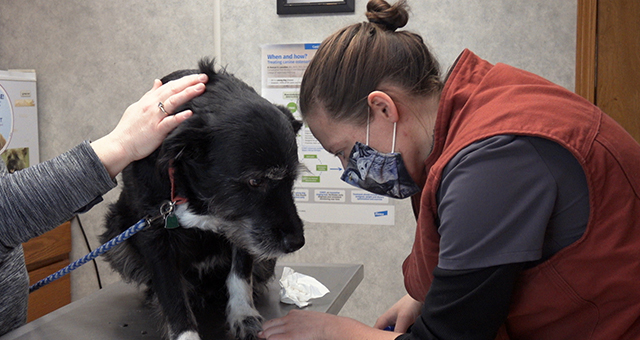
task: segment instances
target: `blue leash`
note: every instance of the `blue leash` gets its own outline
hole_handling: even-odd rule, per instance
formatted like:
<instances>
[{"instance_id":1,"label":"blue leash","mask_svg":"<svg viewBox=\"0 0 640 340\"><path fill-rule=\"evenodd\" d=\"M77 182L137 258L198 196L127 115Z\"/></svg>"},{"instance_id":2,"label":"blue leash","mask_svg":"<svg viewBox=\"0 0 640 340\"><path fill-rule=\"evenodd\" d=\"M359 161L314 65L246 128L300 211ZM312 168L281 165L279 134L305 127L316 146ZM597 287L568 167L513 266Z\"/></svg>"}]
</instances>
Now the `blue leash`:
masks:
<instances>
[{"instance_id":1,"label":"blue leash","mask_svg":"<svg viewBox=\"0 0 640 340\"><path fill-rule=\"evenodd\" d=\"M156 216L153 218L144 218L123 232L102 245L100 247L62 269L29 287L29 294L44 286L58 279L76 269L86 263L98 257L129 238L156 220L162 217L166 218L168 215L173 213L175 202L168 202L163 204L160 210L160 215Z\"/></svg>"}]
</instances>

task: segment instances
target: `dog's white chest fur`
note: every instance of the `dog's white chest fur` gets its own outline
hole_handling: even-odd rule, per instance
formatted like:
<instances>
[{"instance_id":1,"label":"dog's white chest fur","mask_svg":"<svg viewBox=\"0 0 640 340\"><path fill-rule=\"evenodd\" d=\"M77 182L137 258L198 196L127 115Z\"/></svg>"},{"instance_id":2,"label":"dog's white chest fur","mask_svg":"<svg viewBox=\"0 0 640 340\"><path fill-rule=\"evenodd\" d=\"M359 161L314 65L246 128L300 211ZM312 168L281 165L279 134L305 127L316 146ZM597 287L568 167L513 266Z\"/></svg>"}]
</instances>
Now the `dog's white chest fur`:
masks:
<instances>
[{"instance_id":1,"label":"dog's white chest fur","mask_svg":"<svg viewBox=\"0 0 640 340\"><path fill-rule=\"evenodd\" d=\"M215 232L220 233L224 220L210 215L198 215L189 210L189 203L185 203L176 206L176 210L175 213L181 226L185 228L197 228L202 230Z\"/></svg>"}]
</instances>

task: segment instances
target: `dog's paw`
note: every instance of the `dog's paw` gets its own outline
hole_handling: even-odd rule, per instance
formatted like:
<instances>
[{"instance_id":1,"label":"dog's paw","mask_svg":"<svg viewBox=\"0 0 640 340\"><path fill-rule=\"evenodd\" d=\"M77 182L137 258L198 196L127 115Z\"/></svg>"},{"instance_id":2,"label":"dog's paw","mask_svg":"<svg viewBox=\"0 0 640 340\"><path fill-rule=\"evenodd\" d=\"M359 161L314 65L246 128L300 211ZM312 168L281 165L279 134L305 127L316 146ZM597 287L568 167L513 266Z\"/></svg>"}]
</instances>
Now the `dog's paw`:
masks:
<instances>
[{"instance_id":1,"label":"dog's paw","mask_svg":"<svg viewBox=\"0 0 640 340\"><path fill-rule=\"evenodd\" d=\"M184 332L183 332L177 336L176 340L201 340L197 332L193 331L186 331Z\"/></svg>"},{"instance_id":2,"label":"dog's paw","mask_svg":"<svg viewBox=\"0 0 640 340\"><path fill-rule=\"evenodd\" d=\"M237 319L233 321L230 325L230 330L235 339L242 340L258 340L257 334L262 330L262 325L263 321L262 317L258 316L247 316L242 319Z\"/></svg>"}]
</instances>

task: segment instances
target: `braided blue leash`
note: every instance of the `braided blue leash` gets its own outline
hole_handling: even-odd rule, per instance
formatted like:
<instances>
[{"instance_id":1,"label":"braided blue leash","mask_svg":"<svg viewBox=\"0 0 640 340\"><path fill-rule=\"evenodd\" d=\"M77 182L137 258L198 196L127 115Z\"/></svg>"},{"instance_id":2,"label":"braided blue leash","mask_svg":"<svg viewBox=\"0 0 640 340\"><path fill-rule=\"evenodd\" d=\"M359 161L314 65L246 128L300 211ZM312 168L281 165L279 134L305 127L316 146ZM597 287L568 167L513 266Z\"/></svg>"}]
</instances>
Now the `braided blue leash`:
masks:
<instances>
[{"instance_id":1,"label":"braided blue leash","mask_svg":"<svg viewBox=\"0 0 640 340\"><path fill-rule=\"evenodd\" d=\"M169 214L173 213L175 202L166 202L160 209L160 215L156 216L153 218L144 218L137 222L137 223L88 254L62 269L29 287L29 293L31 293L51 282L58 279L76 269L86 263L98 257L129 238L159 218L168 216Z\"/></svg>"},{"instance_id":2,"label":"braided blue leash","mask_svg":"<svg viewBox=\"0 0 640 340\"><path fill-rule=\"evenodd\" d=\"M115 246L121 243L135 234L147 226L147 219L141 219L140 221L120 234L101 246L100 247L62 269L29 287L29 293L33 292L45 285L64 276L87 262L88 262L103 254Z\"/></svg>"}]
</instances>

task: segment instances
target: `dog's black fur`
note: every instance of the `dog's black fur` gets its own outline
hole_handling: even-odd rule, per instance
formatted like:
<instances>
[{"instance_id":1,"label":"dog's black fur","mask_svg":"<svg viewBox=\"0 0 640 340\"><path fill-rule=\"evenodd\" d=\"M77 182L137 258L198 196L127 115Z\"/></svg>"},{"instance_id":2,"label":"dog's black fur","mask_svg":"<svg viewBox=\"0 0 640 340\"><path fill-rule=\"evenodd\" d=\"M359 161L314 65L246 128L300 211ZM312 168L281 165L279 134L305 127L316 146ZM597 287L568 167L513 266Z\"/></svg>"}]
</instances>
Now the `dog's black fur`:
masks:
<instances>
[{"instance_id":1,"label":"dog's black fur","mask_svg":"<svg viewBox=\"0 0 640 340\"><path fill-rule=\"evenodd\" d=\"M272 104L260 96L249 86L224 70L215 72L213 60L200 60L199 70L184 70L175 72L162 79L163 83L194 73L206 73L209 79L204 93L177 110L192 109L193 115L167 136L160 148L146 158L130 164L123 172L124 186L118 201L111 206L106 218L106 231L100 238L104 243L145 217L158 215L160 207L171 198L169 168L173 166L176 193L189 201L175 207L180 226L176 229L165 229L163 219L158 220L106 254L107 261L127 280L146 285L148 300L159 309L169 339L199 339L197 323L193 311L207 301L227 297L226 314L230 333L238 339L255 339L263 321L253 305L253 293L259 292L272 277L277 257L297 250L304 245L303 227L292 198L292 188L299 167L295 135L302 125L287 109Z\"/></svg>"}]
</instances>

